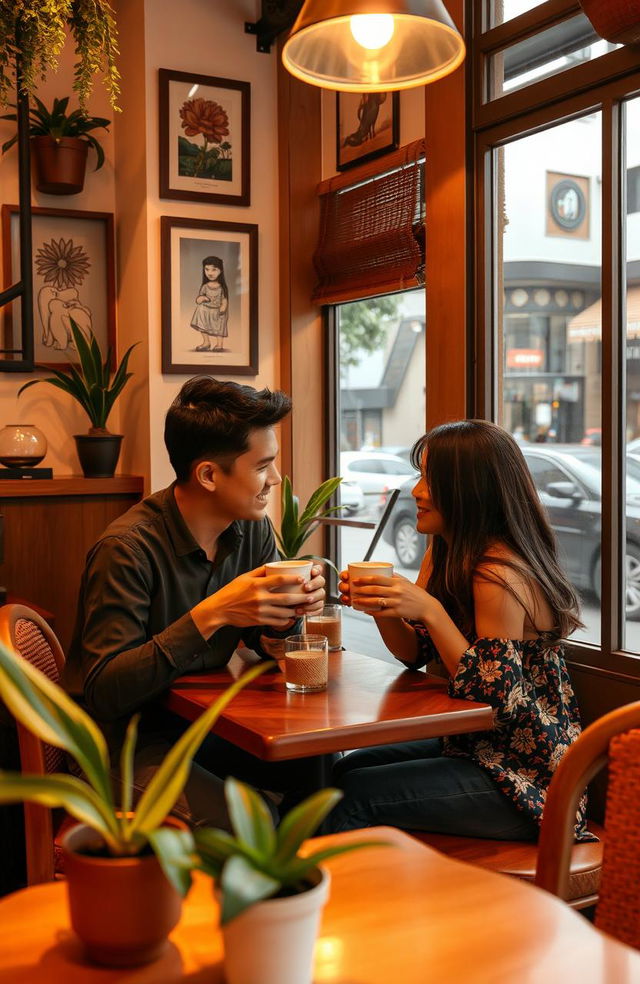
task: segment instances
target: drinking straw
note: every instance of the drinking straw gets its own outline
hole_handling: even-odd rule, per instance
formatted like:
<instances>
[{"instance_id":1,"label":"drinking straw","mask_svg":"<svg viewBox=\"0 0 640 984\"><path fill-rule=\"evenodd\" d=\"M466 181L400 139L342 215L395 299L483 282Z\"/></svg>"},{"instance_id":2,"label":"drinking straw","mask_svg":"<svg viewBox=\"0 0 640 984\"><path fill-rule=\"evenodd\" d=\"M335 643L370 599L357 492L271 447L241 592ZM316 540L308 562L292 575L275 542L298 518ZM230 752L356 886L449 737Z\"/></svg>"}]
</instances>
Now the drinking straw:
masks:
<instances>
[{"instance_id":1,"label":"drinking straw","mask_svg":"<svg viewBox=\"0 0 640 984\"><path fill-rule=\"evenodd\" d=\"M363 559L365 563L370 560L393 509L400 492L400 488L393 489L389 496L383 513L368 549Z\"/></svg>"}]
</instances>

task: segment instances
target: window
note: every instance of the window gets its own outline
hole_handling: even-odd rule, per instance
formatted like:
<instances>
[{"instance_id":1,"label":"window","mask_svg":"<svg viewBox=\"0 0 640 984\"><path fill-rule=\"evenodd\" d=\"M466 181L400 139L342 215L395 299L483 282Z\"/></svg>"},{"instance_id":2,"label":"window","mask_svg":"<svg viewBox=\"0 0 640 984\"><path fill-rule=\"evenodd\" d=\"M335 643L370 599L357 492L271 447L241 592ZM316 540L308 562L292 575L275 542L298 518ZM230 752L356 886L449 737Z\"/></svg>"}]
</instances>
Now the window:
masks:
<instances>
[{"instance_id":1,"label":"window","mask_svg":"<svg viewBox=\"0 0 640 984\"><path fill-rule=\"evenodd\" d=\"M400 496L371 559L393 562L397 571L414 580L425 549L424 538L417 534L415 505L411 493L417 476L408 459L411 446L425 431L425 310L424 291L417 289L338 305L334 308L336 333L336 434L339 474L359 487L361 505L349 511L348 520L378 524L391 489L400 488ZM370 616L347 609L343 619L343 639L345 647L383 658L391 659ZM337 528L336 551L339 566L363 558L376 530L356 527ZM378 422L377 446L373 448L372 428L367 424L374 413ZM350 497L353 492L351 484L346 491Z\"/></svg>"},{"instance_id":2,"label":"window","mask_svg":"<svg viewBox=\"0 0 640 984\"><path fill-rule=\"evenodd\" d=\"M590 28L577 6L523 3L522 10L497 2L482 4L489 30L477 34L473 50L484 71L484 88L474 106L479 207L477 263L481 348L476 379L476 413L495 419L512 433L521 446L558 541L561 560L581 599L585 629L570 639L570 654L583 668L591 666L632 676L640 676L640 309L640 73L630 51L587 36Z\"/></svg>"}]
</instances>

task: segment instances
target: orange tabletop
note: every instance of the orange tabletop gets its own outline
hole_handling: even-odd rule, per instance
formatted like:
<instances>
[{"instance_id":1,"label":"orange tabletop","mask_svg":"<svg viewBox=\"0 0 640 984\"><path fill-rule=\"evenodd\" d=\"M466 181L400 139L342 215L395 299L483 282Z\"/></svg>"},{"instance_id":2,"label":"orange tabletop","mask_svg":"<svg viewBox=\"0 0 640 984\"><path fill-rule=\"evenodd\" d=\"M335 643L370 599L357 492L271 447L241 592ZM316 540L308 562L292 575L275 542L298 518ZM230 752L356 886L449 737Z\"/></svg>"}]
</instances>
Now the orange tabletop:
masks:
<instances>
[{"instance_id":1,"label":"orange tabletop","mask_svg":"<svg viewBox=\"0 0 640 984\"><path fill-rule=\"evenodd\" d=\"M389 827L317 838L312 847L366 838L390 840L393 844L343 855L326 862L331 875L330 899L325 909L316 950L314 984L580 984L638 984L640 980L640 954L600 933L582 916L552 896L524 882L452 860ZM222 984L222 941L217 925L218 911L208 879L198 874L166 953L154 964L130 970L95 969L84 962L81 947L69 929L64 883L57 882L30 888L0 900L0 984Z\"/></svg>"},{"instance_id":2,"label":"orange tabletop","mask_svg":"<svg viewBox=\"0 0 640 984\"><path fill-rule=\"evenodd\" d=\"M237 695L214 726L214 731L246 751L264 760L272 761L324 754L384 743L405 741L487 729L492 727L492 710L487 705L449 698L444 680L349 651L329 653L329 684L326 691L303 694L287 692L283 675L277 670L263 674ZM228 685L230 677L237 678L247 665L235 654L228 666L218 672L181 677L170 690L165 704L171 711L189 720L195 719Z\"/></svg>"}]
</instances>

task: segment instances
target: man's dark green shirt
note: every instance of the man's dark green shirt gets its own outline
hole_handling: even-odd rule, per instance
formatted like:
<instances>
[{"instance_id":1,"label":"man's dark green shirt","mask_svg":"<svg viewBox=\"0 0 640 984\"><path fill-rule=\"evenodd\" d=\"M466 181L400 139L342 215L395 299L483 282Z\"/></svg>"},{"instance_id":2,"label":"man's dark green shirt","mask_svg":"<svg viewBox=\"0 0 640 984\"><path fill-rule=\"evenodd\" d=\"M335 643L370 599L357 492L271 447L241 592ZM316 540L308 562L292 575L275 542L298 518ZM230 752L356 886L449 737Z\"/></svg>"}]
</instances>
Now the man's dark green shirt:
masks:
<instances>
[{"instance_id":1,"label":"man's dark green shirt","mask_svg":"<svg viewBox=\"0 0 640 984\"><path fill-rule=\"evenodd\" d=\"M81 699L92 715L102 723L126 718L162 693L182 674L225 666L240 640L263 656L260 635L279 636L289 634L262 627L242 629L226 625L205 640L195 625L189 610L238 576L278 557L270 521L235 521L219 538L215 560L211 563L190 532L178 508L172 486L143 500L111 524L89 553L80 589L77 619L64 676L66 689Z\"/></svg>"}]
</instances>

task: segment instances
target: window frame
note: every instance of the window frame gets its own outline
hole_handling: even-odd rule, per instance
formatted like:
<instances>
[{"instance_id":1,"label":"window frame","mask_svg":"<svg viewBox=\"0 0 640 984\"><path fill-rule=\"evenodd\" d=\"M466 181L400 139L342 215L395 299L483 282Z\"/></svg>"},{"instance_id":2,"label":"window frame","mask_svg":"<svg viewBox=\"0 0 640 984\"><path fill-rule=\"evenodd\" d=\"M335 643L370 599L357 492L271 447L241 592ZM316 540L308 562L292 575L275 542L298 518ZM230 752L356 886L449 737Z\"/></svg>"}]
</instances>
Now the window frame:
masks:
<instances>
[{"instance_id":1,"label":"window frame","mask_svg":"<svg viewBox=\"0 0 640 984\"><path fill-rule=\"evenodd\" d=\"M640 677L640 655L623 649L624 627L624 560L625 510L618 508L624 488L625 450L624 417L626 402L626 338L622 331L624 298L626 293L624 239L626 212L624 205L624 102L640 95L640 73L637 52L624 47L485 104L481 103L486 57L509 40L515 42L580 12L579 4L568 0L551 0L484 33L472 31L473 88L471 130L474 142L475 228L475 252L474 289L477 313L475 331L476 370L473 381L473 411L477 416L496 420L500 395L501 359L494 316L499 288L496 229L493 205L497 179L494 150L514 141L594 111L602 114L602 248L601 267L602 299L602 449L601 644L569 641L566 649L573 665L625 681L637 682ZM467 12L477 26L483 24L486 0L468 0Z\"/></svg>"}]
</instances>

